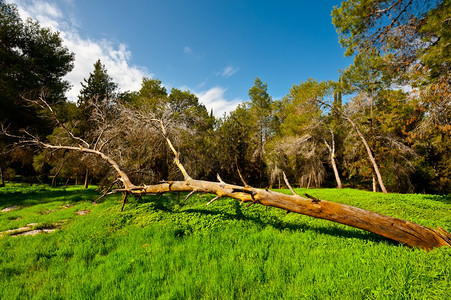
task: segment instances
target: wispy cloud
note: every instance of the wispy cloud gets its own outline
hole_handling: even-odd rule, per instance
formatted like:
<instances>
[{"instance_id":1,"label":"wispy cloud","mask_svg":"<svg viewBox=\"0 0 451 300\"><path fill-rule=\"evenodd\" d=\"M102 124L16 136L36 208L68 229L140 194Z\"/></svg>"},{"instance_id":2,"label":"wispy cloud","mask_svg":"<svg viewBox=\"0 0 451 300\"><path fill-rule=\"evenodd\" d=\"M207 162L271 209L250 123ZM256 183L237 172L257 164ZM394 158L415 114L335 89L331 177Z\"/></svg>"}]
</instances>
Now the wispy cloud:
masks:
<instances>
[{"instance_id":1,"label":"wispy cloud","mask_svg":"<svg viewBox=\"0 0 451 300\"><path fill-rule=\"evenodd\" d=\"M142 81L142 77L153 77L145 68L130 64L131 53L125 44L121 44L114 43L106 39L96 40L81 37L77 29L77 25L76 21L73 17L65 15L59 7L54 2L40 1L34 0L30 1L18 0L11 0L7 2L17 4L19 13L23 19L30 17L38 21L44 27L51 27L54 31L59 31L64 43L70 51L75 53L74 69L70 73L66 75L65 79L69 81L72 87L66 94L69 100L74 100L77 98L83 79L88 77L89 73L93 71L93 65L98 58L105 66L108 73L118 85L121 90L138 90ZM65 1L70 5L71 1Z\"/></svg>"},{"instance_id":2,"label":"wispy cloud","mask_svg":"<svg viewBox=\"0 0 451 300\"><path fill-rule=\"evenodd\" d=\"M224 113L228 113L234 110L243 100L237 98L231 101L225 99L224 95L226 91L224 88L216 86L208 90L197 93L196 94L200 101L200 102L204 104L209 111L213 108L213 112L216 117L223 117Z\"/></svg>"},{"instance_id":3,"label":"wispy cloud","mask_svg":"<svg viewBox=\"0 0 451 300\"><path fill-rule=\"evenodd\" d=\"M225 67L220 74L222 76L228 78L230 77L240 69L238 68L230 65L226 67Z\"/></svg>"},{"instance_id":4,"label":"wispy cloud","mask_svg":"<svg viewBox=\"0 0 451 300\"><path fill-rule=\"evenodd\" d=\"M183 52L188 55L193 55L193 51L192 50L189 46L185 46L183 49Z\"/></svg>"}]
</instances>

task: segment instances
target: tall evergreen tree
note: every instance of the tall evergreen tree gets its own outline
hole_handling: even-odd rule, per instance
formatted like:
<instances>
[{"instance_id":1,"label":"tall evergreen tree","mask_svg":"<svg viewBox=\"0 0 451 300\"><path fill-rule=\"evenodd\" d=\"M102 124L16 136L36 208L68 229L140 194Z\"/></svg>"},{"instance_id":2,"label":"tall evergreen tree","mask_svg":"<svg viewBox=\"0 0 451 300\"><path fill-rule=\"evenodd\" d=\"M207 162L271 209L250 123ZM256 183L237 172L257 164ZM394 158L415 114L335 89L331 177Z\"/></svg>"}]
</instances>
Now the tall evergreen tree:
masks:
<instances>
[{"instance_id":1,"label":"tall evergreen tree","mask_svg":"<svg viewBox=\"0 0 451 300\"><path fill-rule=\"evenodd\" d=\"M251 119L255 128L255 135L254 140L257 146L255 150L254 158L256 163L259 167L259 185L263 184L266 180L264 177L265 171L264 155L266 142L272 133L271 127L272 115L272 105L273 101L271 96L267 92L267 83L263 83L261 79L257 77L254 82L254 86L250 89L248 93L250 100L249 106L250 106Z\"/></svg>"},{"instance_id":2,"label":"tall evergreen tree","mask_svg":"<svg viewBox=\"0 0 451 300\"><path fill-rule=\"evenodd\" d=\"M78 131L79 129L78 135L80 136L89 143L93 143L97 135L96 133L99 120L96 120L93 112L97 110L104 110L107 117L111 111L111 105L116 102L117 91L117 85L107 73L105 66L101 62L99 58L94 64L94 71L90 73L88 79L84 78L84 83L81 83L82 87L78 99L79 114L77 118L79 122ZM86 171L85 176L85 188L88 188L89 173L92 173L92 164L87 158L80 167L84 167ZM104 122L107 120L101 120Z\"/></svg>"},{"instance_id":3,"label":"tall evergreen tree","mask_svg":"<svg viewBox=\"0 0 451 300\"><path fill-rule=\"evenodd\" d=\"M78 104L81 106L86 105L88 101L92 101L98 103L110 101L114 101L116 96L117 84L113 82L112 78L108 75L105 66L101 62L99 58L94 64L94 71L90 73L88 79L84 78L84 83L81 83L82 87L78 99Z\"/></svg>"}]
</instances>

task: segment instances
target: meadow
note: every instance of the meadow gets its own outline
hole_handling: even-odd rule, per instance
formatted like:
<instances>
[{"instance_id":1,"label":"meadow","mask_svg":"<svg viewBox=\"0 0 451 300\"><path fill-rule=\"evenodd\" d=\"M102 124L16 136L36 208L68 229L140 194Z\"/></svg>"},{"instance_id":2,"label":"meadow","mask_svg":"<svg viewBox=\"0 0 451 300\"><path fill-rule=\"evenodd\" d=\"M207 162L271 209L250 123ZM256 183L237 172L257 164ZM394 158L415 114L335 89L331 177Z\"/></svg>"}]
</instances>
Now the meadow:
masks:
<instances>
[{"instance_id":1,"label":"meadow","mask_svg":"<svg viewBox=\"0 0 451 300\"><path fill-rule=\"evenodd\" d=\"M32 224L33 229L57 228L55 232L24 236L17 236L7 233L0 236L0 299L285 299L451 299L451 248L442 247L428 252L396 243L371 233L339 224L283 211L279 209L254 205L248 208L233 199L221 199L208 206L204 205L214 196L205 194L191 197L184 205L179 204L184 195L145 196L141 199L131 199L121 214L120 195L108 196L96 205L92 203L99 195L94 187L84 191L81 186L54 188L48 186L10 184L0 189L0 210L15 206L13 210L0 212L0 233ZM432 227L440 226L451 232L451 196L388 194L374 193L350 189L309 189L308 193L320 199L344 203ZM307 190L296 189L301 194Z\"/></svg>"}]
</instances>

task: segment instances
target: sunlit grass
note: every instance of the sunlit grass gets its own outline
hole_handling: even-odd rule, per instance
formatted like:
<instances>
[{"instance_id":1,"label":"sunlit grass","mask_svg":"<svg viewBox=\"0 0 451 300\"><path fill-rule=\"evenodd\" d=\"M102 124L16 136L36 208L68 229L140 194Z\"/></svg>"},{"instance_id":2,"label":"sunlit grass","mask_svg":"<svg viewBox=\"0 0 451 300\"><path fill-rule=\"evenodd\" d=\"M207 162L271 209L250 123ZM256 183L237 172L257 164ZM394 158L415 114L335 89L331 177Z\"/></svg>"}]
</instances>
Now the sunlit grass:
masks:
<instances>
[{"instance_id":1,"label":"sunlit grass","mask_svg":"<svg viewBox=\"0 0 451 300\"><path fill-rule=\"evenodd\" d=\"M31 223L43 223L62 222L62 228L54 233L20 237L0 237L0 299L150 299L154 298L171 299L434 299L451 298L451 249L442 248L427 252L406 247L361 230L272 208L254 205L246 209L233 199L218 200L208 207L204 204L214 196L200 195L191 197L183 207L179 204L176 195L154 196L132 199L121 214L119 196L109 197L96 206L90 203L98 197L95 189L32 187L9 186L0 190L0 209L18 204L17 210L0 214L0 232ZM319 198L348 204L413 221L428 226L440 226L451 232L451 205L449 197L421 195L376 194L357 190L313 189L297 191L301 194L306 192ZM79 210L90 210L88 215L76 215Z\"/></svg>"}]
</instances>

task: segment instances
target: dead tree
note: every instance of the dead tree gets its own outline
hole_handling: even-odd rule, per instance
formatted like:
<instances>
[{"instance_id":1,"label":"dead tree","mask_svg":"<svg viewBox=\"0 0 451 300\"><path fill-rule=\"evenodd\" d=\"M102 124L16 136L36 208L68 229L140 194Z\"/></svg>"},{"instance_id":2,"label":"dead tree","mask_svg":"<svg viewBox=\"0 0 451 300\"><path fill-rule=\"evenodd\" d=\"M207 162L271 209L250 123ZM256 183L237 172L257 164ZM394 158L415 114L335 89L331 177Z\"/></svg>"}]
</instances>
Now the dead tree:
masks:
<instances>
[{"instance_id":1,"label":"dead tree","mask_svg":"<svg viewBox=\"0 0 451 300\"><path fill-rule=\"evenodd\" d=\"M122 183L123 188L113 190L107 194L118 193L123 193L122 210L129 195L141 196L148 194L155 194L189 192L185 200L195 193L207 193L215 195L206 205L225 197L233 198L243 203L247 203L246 207L256 204L280 208L292 212L332 221L365 230L412 247L419 247L428 251L436 247L451 246L451 234L442 228L432 229L407 221L347 205L318 199L308 195L301 196L296 193L284 175L286 184L293 194L288 195L265 189L259 189L251 187L246 184L242 186L224 183L218 174L218 182L198 180L191 178L179 159L179 154L169 138L163 121L149 118L146 120L159 123L160 130L175 157L173 161L183 175L183 181L166 181L151 185L135 185L112 157L100 150L94 148L83 140L69 132L61 122L57 122L69 135L73 140L79 142L78 146L53 145L42 141L29 134L21 138L23 142L35 144L45 148L71 150L96 155L108 162L118 175L118 180Z\"/></svg>"},{"instance_id":2,"label":"dead tree","mask_svg":"<svg viewBox=\"0 0 451 300\"><path fill-rule=\"evenodd\" d=\"M331 105L330 104L320 100L316 100L321 104L327 107L349 122L349 123L358 135L362 142L367 152L370 161L377 178L380 187L383 193L388 193L383 182L382 176L381 174L373 153L369 145L367 140L361 131L353 120L345 113L340 109Z\"/></svg>"},{"instance_id":3,"label":"dead tree","mask_svg":"<svg viewBox=\"0 0 451 300\"><path fill-rule=\"evenodd\" d=\"M329 126L328 128L331 134L331 142L330 144L324 136L323 140L324 144L325 144L329 151L329 155L331 164L333 168L335 178L337 183L337 187L338 189L342 189L342 184L335 160L335 140L333 131Z\"/></svg>"}]
</instances>

